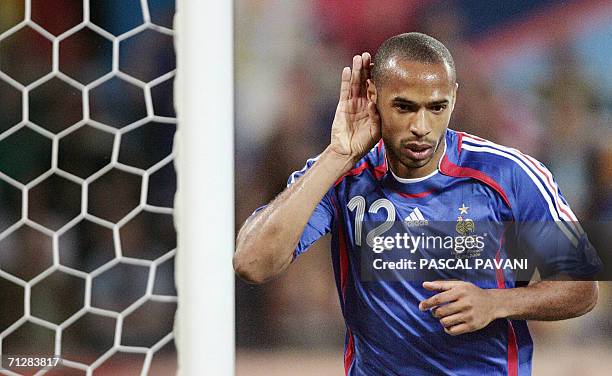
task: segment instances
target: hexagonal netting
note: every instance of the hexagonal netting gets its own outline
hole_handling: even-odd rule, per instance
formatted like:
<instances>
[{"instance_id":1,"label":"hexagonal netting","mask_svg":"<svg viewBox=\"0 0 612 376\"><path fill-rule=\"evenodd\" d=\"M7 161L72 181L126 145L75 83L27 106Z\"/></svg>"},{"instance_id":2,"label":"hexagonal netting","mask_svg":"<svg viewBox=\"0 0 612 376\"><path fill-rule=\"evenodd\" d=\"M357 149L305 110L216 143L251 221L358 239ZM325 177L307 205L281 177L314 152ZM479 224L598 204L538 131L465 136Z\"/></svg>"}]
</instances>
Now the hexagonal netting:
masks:
<instances>
[{"instance_id":1,"label":"hexagonal netting","mask_svg":"<svg viewBox=\"0 0 612 376\"><path fill-rule=\"evenodd\" d=\"M172 104L172 84L175 74L172 20L175 0L0 0L0 333L1 373L9 375L34 374L38 375L167 374L175 361L172 327L177 303L173 261L176 250L176 235L173 223L173 197L176 185L172 146L177 121ZM44 367L40 360L35 364L17 365L14 358L38 359L61 358L57 367Z\"/></svg>"}]
</instances>

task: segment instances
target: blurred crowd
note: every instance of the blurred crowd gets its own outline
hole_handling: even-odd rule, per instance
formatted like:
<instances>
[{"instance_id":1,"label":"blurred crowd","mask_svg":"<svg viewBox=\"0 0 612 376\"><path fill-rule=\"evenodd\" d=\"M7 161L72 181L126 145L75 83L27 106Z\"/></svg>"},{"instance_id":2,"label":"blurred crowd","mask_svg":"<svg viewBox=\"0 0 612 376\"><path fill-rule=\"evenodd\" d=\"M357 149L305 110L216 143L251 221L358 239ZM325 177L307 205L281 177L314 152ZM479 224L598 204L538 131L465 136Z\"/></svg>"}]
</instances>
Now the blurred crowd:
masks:
<instances>
[{"instance_id":1,"label":"blurred crowd","mask_svg":"<svg viewBox=\"0 0 612 376\"><path fill-rule=\"evenodd\" d=\"M172 92L173 76L151 85L150 95L153 112L156 118L122 134L118 150L118 163L140 169L140 173L121 170L115 166L99 176L89 178L110 164L116 131L147 116L145 84L175 69L173 37L150 28L120 43L119 70L143 82L140 86L116 76L90 90L87 102L83 101L82 88L62 76L53 78L28 91L28 108L23 109L22 92L8 77L26 87L52 70L51 43L33 28L26 26L0 39L0 69L6 76L0 76L0 171L20 184L29 184L27 206L22 205L23 192L0 177L0 269L27 282L52 266L54 244L51 236L32 225L12 226L24 216L52 231L61 231L57 244L60 264L88 274L116 258L119 246L124 257L154 261L177 247L172 215L141 211L119 229L119 238L113 238L113 230L93 220L83 219L66 228L81 212L83 184L78 184L78 179L88 179L87 212L110 223L117 223L140 204L143 184L147 183L146 204L158 207L172 208L176 183L173 161L149 169L171 154L176 126ZM86 27L59 42L59 70L81 85L89 85L112 70L112 41L90 27ZM32 315L59 325L84 306L85 280L57 270L33 287L30 303ZM91 305L119 313L145 294L149 272L149 267L120 262L92 279ZM89 312L64 331L62 346L64 356L90 364L114 344L116 320ZM149 301L125 318L121 341L124 345L149 347L171 332L177 304ZM91 0L89 12L92 23L116 36L143 24L142 1ZM83 0L32 0L32 20L55 37L83 22ZM2 354L54 354L54 333L28 322L2 340ZM24 314L24 289L0 276L0 334ZM1 0L0 5L0 35L22 21L26 14L24 0ZM153 294L175 296L173 256L157 266ZM152 23L173 29L174 0L151 0L146 2ZM77 177L76 182L54 173L42 181L33 181L51 168L52 164ZM174 352L172 342L160 351L166 354ZM111 364L126 355L117 354L107 363ZM83 113L88 113L91 121L83 121ZM57 150L51 141L55 136L57 140ZM144 356L137 355L141 366ZM142 179L145 169L149 178Z\"/></svg>"},{"instance_id":2,"label":"blurred crowd","mask_svg":"<svg viewBox=\"0 0 612 376\"><path fill-rule=\"evenodd\" d=\"M581 221L609 227L612 210L612 78L604 65L593 71L591 62L610 52L580 47L577 42L590 36L603 34L609 51L612 43L610 26L601 26L600 18L590 18L594 1L557 2L421 1L322 0L307 2L250 1L239 0L236 9L236 223L237 229L256 208L268 202L283 190L292 171L299 170L307 159L320 153L327 146L336 105L342 67L350 65L352 55L367 51L374 54L378 45L390 36L407 31L419 31L434 36L445 44L453 54L457 68L459 87L457 104L450 126L520 150L537 158L551 169L567 199ZM239 281L237 285L237 343L240 348L286 348L290 346L340 349L345 338L331 266L328 238L322 238L281 277L263 286L252 286ZM602 283L599 307L585 318L554 324L533 323L537 341L547 344L560 340L570 329L573 340L601 341L612 345L612 312L610 284ZM571 7L574 20L554 19L568 13Z\"/></svg>"}]
</instances>

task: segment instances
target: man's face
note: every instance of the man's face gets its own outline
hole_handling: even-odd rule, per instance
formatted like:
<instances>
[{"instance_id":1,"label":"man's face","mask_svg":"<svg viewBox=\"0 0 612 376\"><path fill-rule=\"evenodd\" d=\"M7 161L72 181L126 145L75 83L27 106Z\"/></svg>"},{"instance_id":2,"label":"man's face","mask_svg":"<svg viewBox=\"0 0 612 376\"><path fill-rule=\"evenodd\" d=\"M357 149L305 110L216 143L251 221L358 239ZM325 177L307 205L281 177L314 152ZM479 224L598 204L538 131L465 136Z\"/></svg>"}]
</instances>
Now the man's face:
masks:
<instances>
[{"instance_id":1,"label":"man's face","mask_svg":"<svg viewBox=\"0 0 612 376\"><path fill-rule=\"evenodd\" d=\"M444 146L444 136L454 105L457 86L445 64L429 64L391 59L385 68L385 81L377 86L372 82L368 82L368 98L376 103L381 117L381 132L393 171L403 177L416 177L423 176L433 171L442 155Z\"/></svg>"}]
</instances>

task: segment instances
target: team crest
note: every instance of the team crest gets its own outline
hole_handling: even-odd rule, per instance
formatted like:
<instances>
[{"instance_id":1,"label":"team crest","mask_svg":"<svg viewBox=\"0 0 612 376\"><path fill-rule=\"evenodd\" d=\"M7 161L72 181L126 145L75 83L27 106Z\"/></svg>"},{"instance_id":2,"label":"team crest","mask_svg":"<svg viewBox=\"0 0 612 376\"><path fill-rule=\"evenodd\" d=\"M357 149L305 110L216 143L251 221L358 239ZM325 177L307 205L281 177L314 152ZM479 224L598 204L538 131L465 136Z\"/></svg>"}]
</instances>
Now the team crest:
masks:
<instances>
[{"instance_id":1,"label":"team crest","mask_svg":"<svg viewBox=\"0 0 612 376\"><path fill-rule=\"evenodd\" d=\"M475 239L479 237L473 235L476 231L474 219L468 218L469 213L469 207L463 203L461 207L458 208L459 213L455 227L456 232L461 236L457 237L463 239L461 243L455 246L455 257L460 258L468 258L481 256L480 255L482 251L482 246L475 243Z\"/></svg>"},{"instance_id":2,"label":"team crest","mask_svg":"<svg viewBox=\"0 0 612 376\"><path fill-rule=\"evenodd\" d=\"M473 220L468 218L463 217L468 214L469 207L467 207L463 204L458 210L460 214L457 219L456 227L455 228L458 233L464 236L475 232L475 225Z\"/></svg>"}]
</instances>

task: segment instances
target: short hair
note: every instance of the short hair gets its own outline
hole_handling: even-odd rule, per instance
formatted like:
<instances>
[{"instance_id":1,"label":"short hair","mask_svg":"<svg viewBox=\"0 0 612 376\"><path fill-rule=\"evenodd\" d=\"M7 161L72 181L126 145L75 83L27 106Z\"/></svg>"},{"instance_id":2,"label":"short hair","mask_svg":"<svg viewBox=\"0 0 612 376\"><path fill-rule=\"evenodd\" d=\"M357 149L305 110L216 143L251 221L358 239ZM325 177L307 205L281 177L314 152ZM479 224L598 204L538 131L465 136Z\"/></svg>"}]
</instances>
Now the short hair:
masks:
<instances>
[{"instance_id":1,"label":"short hair","mask_svg":"<svg viewBox=\"0 0 612 376\"><path fill-rule=\"evenodd\" d=\"M450 52L441 42L430 36L422 33L413 32L396 35L383 42L376 54L373 61L374 65L371 73L373 81L381 85L386 79L386 63L393 58L397 58L401 60L413 61L428 64L445 64L449 67L452 82L456 81L456 74L454 61Z\"/></svg>"}]
</instances>

